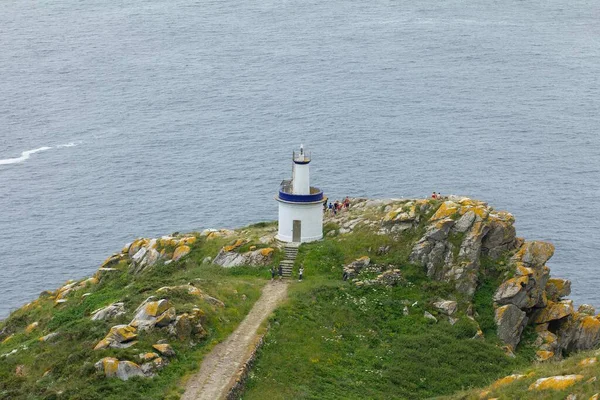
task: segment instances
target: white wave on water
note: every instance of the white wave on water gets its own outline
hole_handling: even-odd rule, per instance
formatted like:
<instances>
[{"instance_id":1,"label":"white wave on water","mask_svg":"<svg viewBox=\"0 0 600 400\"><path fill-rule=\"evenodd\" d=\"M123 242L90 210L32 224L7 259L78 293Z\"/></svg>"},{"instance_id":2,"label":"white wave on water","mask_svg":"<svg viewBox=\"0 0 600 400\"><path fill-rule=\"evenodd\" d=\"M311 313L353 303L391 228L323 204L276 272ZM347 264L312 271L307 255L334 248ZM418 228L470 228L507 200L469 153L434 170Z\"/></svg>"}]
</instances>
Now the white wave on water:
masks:
<instances>
[{"instance_id":1,"label":"white wave on water","mask_svg":"<svg viewBox=\"0 0 600 400\"><path fill-rule=\"evenodd\" d=\"M31 155L37 153L53 149L54 148L58 149L59 148L63 148L74 147L79 144L71 141L70 143L58 145L54 147L44 146L36 149L24 151L22 152L20 157L5 159L0 159L0 165L5 165L16 164L21 163L29 159Z\"/></svg>"}]
</instances>

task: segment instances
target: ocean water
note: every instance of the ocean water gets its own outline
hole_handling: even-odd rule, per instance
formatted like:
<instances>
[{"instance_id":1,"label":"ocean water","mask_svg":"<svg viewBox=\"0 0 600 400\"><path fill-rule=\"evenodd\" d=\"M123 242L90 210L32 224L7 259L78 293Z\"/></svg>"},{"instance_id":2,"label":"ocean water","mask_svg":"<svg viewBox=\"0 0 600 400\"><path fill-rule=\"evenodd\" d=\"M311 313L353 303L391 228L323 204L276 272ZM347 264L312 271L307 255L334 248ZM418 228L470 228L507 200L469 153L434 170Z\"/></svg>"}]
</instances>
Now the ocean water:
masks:
<instances>
[{"instance_id":1,"label":"ocean water","mask_svg":"<svg viewBox=\"0 0 600 400\"><path fill-rule=\"evenodd\" d=\"M291 151L302 143L313 152L312 183L324 189L331 199L346 196L390 197L425 197L435 190L483 199L516 215L518 234L530 240L547 240L556 244L556 254L549 263L554 276L571 278L575 303L590 303L600 308L600 213L600 5L593 0L503 1L356 1L352 0L214 1L18 1L1 1L0 5L0 319L45 289L54 289L68 279L91 275L104 259L134 238L214 227L234 227L278 217L273 197L281 180L291 175Z\"/></svg>"}]
</instances>

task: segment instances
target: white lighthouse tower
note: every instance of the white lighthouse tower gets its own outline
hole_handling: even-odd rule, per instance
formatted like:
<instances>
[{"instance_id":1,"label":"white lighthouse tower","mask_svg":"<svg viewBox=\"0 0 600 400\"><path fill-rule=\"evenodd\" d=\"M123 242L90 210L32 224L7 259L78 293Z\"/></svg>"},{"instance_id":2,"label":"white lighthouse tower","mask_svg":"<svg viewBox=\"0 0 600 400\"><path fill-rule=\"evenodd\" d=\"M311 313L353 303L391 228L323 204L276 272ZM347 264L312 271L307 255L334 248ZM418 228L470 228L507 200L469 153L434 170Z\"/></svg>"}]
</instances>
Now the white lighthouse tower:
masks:
<instances>
[{"instance_id":1,"label":"white lighthouse tower","mask_svg":"<svg viewBox=\"0 0 600 400\"><path fill-rule=\"evenodd\" d=\"M310 186L309 165L311 158L309 153L305 152L302 144L299 152L293 151L293 164L292 179L282 181L276 200L279 202L279 226L277 239L284 242L308 242L323 239L323 193L320 189Z\"/></svg>"}]
</instances>

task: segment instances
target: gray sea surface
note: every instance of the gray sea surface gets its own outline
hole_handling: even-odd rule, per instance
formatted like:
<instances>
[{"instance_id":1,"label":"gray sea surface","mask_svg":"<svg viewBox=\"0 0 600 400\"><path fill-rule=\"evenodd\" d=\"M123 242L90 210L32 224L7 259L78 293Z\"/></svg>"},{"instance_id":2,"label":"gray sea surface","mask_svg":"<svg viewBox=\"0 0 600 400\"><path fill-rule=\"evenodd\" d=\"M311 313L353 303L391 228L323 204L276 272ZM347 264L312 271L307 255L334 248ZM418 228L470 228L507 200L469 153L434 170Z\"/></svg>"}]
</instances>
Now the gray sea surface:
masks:
<instances>
[{"instance_id":1,"label":"gray sea surface","mask_svg":"<svg viewBox=\"0 0 600 400\"><path fill-rule=\"evenodd\" d=\"M600 306L600 212L600 3L592 0L501 1L397 1L311 0L205 1L6 0L0 6L0 319L44 290L56 288L68 279L90 276L106 257L134 238L214 227L233 227L277 218L277 205L273 198L281 180L291 175L291 151L303 142L312 152L312 184L322 187L331 199L347 196L390 197L426 197L433 191L476 197L515 214L520 237L554 242L557 252L549 263L554 276L572 279L574 301Z\"/></svg>"}]
</instances>

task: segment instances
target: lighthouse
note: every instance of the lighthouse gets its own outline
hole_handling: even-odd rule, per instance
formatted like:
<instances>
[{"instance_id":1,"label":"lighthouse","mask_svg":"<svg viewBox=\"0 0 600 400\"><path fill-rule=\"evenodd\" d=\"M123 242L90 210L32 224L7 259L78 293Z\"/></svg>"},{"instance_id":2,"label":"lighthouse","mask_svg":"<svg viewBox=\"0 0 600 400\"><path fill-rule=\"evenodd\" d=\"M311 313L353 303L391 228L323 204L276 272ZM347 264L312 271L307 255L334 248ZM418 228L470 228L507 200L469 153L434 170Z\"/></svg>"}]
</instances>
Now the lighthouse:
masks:
<instances>
[{"instance_id":1,"label":"lighthouse","mask_svg":"<svg viewBox=\"0 0 600 400\"><path fill-rule=\"evenodd\" d=\"M310 186L310 180L309 165L311 161L310 155L301 144L300 150L292 153L292 179L282 181L276 200L279 202L279 225L277 239L284 242L294 242L298 243L315 241L323 238L323 204L324 198L323 193L320 189Z\"/></svg>"}]
</instances>

